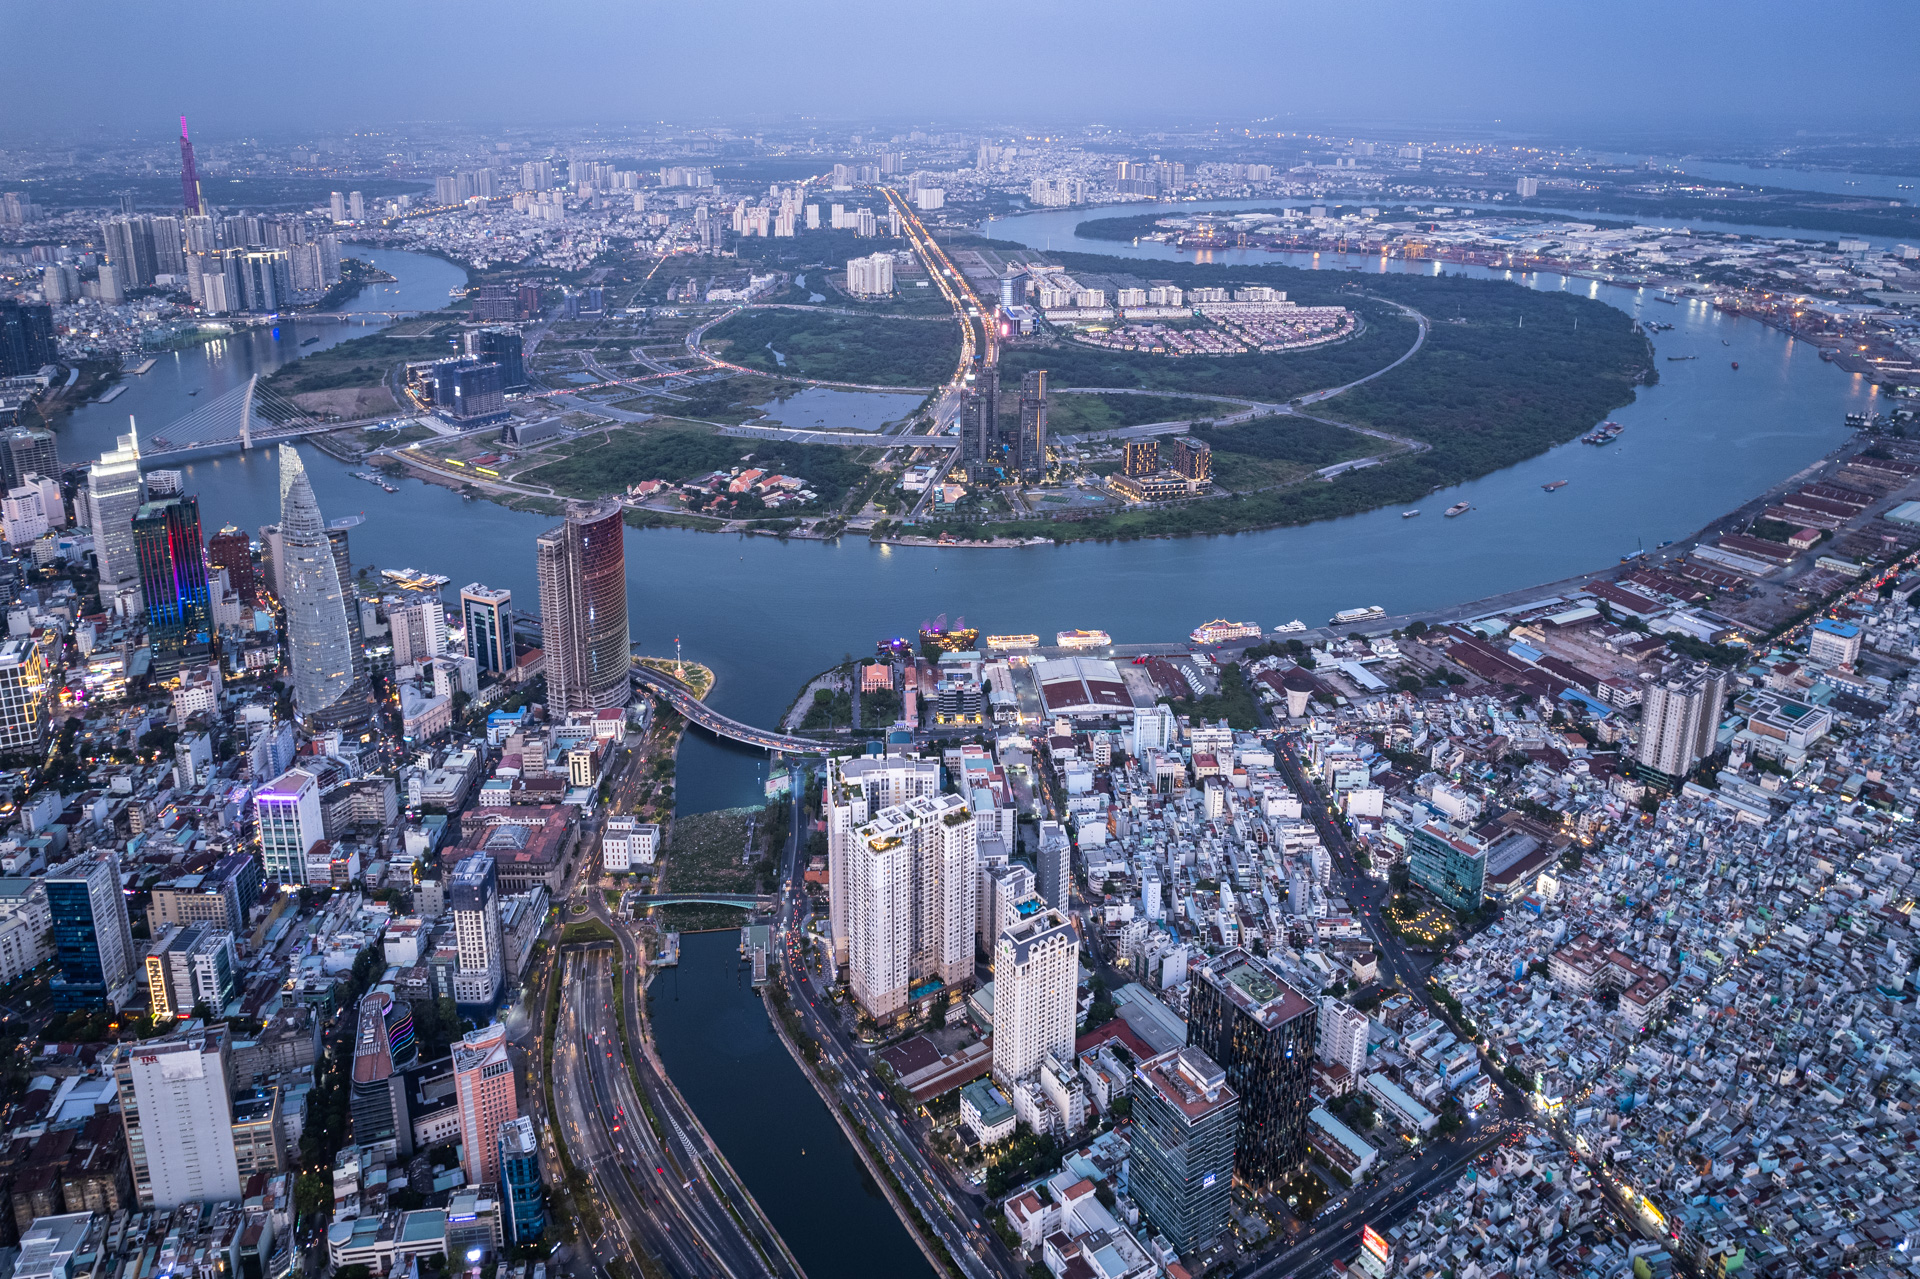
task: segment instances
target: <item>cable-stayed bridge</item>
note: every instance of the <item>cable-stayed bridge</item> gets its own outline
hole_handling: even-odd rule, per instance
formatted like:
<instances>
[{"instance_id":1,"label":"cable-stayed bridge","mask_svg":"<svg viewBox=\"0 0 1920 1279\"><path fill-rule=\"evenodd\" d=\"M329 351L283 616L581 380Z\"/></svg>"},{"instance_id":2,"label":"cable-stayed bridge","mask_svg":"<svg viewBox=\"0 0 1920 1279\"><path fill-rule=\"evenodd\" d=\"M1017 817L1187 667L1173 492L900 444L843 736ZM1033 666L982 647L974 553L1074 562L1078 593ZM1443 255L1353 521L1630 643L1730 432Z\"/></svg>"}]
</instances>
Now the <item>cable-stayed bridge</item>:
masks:
<instances>
[{"instance_id":1,"label":"cable-stayed bridge","mask_svg":"<svg viewBox=\"0 0 1920 1279\"><path fill-rule=\"evenodd\" d=\"M354 424L323 420L263 384L258 375L203 404L141 440L142 461L150 462L170 456L233 448L246 450L343 428Z\"/></svg>"}]
</instances>

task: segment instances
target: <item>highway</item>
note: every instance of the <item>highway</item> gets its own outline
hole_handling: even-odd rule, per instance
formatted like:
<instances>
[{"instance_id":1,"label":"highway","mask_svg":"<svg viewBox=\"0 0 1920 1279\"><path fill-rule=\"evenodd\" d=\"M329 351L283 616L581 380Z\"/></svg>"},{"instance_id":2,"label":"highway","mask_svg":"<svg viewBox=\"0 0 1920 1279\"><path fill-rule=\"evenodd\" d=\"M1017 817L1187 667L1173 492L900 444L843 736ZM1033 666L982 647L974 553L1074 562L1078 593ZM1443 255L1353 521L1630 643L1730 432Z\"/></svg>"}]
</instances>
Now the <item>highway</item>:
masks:
<instances>
[{"instance_id":1,"label":"highway","mask_svg":"<svg viewBox=\"0 0 1920 1279\"><path fill-rule=\"evenodd\" d=\"M663 1263L686 1275L765 1276L799 1279L801 1275L732 1174L712 1150L697 1123L662 1080L648 1052L636 1053L633 1064L666 1137L663 1143L650 1125L622 1051L616 1018L632 1010L635 988L632 966L636 952L620 921L607 920L619 936L624 959L619 992L615 991L610 949L567 956L574 969L563 987L562 1042L570 1057L570 1070L561 1072L559 1047L556 1051L556 1104L569 1127L569 1149L583 1152L574 1159L594 1180L613 1235L629 1241L636 1237ZM561 1098L561 1080L567 1080L565 1103Z\"/></svg>"},{"instance_id":2,"label":"highway","mask_svg":"<svg viewBox=\"0 0 1920 1279\"><path fill-rule=\"evenodd\" d=\"M645 1275L651 1263L673 1276L701 1276L716 1272L703 1246L681 1218L676 1224L678 1202L661 1203L661 1185L684 1196L678 1176L664 1176L651 1170L666 1166L643 1120L629 1125L607 1082L604 1066L618 1050L617 1034L606 1017L609 951L563 955L562 1008L557 1024L553 1071L555 1115L573 1163L590 1179L602 1218L602 1233L589 1243L597 1268L624 1254ZM650 1162L643 1168L630 1154L638 1146Z\"/></svg>"},{"instance_id":3,"label":"highway","mask_svg":"<svg viewBox=\"0 0 1920 1279\"><path fill-rule=\"evenodd\" d=\"M634 1069L660 1121L665 1125L674 1146L696 1168L695 1185L704 1187L703 1201L714 1204L723 1227L750 1246L757 1266L751 1273L773 1275L780 1279L804 1279L804 1272L729 1164L712 1143L694 1113L668 1079L653 1047L650 1028L641 1012L643 993L640 979L643 963L642 950L622 921L611 919L603 904L594 912L613 927L627 959L623 964L618 1006L627 1018ZM629 1112L637 1102L630 1077L623 1071L619 1080Z\"/></svg>"}]
</instances>

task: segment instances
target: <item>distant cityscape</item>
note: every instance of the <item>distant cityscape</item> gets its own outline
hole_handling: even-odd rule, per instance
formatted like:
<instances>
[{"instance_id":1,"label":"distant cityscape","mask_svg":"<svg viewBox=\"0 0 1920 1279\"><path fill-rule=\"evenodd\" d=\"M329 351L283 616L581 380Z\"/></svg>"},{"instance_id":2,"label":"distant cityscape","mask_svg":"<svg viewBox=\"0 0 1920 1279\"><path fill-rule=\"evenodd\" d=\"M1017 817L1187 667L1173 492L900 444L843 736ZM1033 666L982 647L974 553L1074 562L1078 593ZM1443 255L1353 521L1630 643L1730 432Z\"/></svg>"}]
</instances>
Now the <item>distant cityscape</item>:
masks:
<instances>
[{"instance_id":1,"label":"distant cityscape","mask_svg":"<svg viewBox=\"0 0 1920 1279\"><path fill-rule=\"evenodd\" d=\"M1269 1276L1894 1277L1910 1269L1916 1217L1914 718L1920 637L1920 445L1912 437L1920 231L1884 232L1905 201L1838 208L1595 150L1217 127L1187 130L654 126L589 131L416 126L329 136L189 136L0 155L0 595L0 1129L0 1258L24 1279L488 1275L492 1279L855 1273L882 1244L969 1279ZM1103 540L1266 529L1374 512L1396 529L1468 529L1475 497L1440 493L1580 439L1612 457L1635 397L1657 381L1661 307L1784 332L1860 393L1844 442L1696 533L1499 597L1390 614L1359 581L1332 618L1168 617L1153 568L1114 575L1137 634L1062 615L1037 558L1089 526ZM836 558L834 610L874 589L842 537L943 567L939 546L1005 552L989 606L1048 633L901 617L902 636L809 635L844 658L798 681L784 707L713 696L745 672L696 647L643 651L681 619L649 615L665 528L817 542ZM713 956L718 933L732 987L823 1127L733 1140L664 1041L657 999ZM408 567L373 568L363 539L428 493L456 539L537 512L533 544L462 585L429 544ZM713 738L767 757L752 806L701 811L683 797ZM802 1221L790 1183L812 1179L883 1214L886 1241ZM772 645L803 624L723 570L704 586ZM209 460L272 450L272 523ZM1081 211L1039 250L995 230ZM370 513L322 508L341 477L372 484ZM1757 220L1691 219L1686 201L1739 198ZM172 394L152 372L160 359L220 374ZM410 274L424 260L460 282L423 302ZM171 415L117 424L122 393ZM1601 285L1651 304L1619 320Z\"/></svg>"}]
</instances>

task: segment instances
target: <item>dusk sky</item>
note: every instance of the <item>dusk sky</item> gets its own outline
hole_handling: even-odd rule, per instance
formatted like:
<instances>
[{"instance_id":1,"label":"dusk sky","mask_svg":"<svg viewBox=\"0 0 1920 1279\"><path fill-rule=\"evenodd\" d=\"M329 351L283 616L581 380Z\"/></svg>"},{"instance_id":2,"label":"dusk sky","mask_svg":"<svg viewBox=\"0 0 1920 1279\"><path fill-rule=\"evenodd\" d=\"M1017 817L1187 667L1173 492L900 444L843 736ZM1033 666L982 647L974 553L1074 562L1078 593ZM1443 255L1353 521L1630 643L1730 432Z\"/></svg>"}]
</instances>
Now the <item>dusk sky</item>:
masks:
<instances>
[{"instance_id":1,"label":"dusk sky","mask_svg":"<svg viewBox=\"0 0 1920 1279\"><path fill-rule=\"evenodd\" d=\"M851 0L818 4L409 2L347 0L321 8L214 2L187 7L137 4L9 6L10 102L0 133L20 135L78 126L149 130L184 112L210 135L380 125L406 120L548 123L813 115L835 120L1181 121L1274 115L1278 124L1419 124L1526 131L1601 126L1658 131L1911 130L1920 120L1920 79L1887 65L1880 52L1908 47L1920 32L1920 7L1908 3L1810 4L1802 0L1747 0L1737 3L1354 0L1350 3L1056 3L1000 0L931 6Z\"/></svg>"}]
</instances>

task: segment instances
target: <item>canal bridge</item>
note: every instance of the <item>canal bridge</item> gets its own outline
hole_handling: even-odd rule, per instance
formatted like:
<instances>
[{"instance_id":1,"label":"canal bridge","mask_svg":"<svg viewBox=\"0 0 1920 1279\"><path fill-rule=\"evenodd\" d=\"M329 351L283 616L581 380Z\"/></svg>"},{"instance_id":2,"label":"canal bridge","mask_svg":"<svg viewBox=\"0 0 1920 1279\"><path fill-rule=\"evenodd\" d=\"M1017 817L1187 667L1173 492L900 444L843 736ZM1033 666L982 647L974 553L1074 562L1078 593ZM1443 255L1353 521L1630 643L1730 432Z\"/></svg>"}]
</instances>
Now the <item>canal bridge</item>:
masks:
<instances>
[{"instance_id":1,"label":"canal bridge","mask_svg":"<svg viewBox=\"0 0 1920 1279\"><path fill-rule=\"evenodd\" d=\"M680 713L693 723L727 739L763 749L794 754L826 755L830 749L829 743L762 729L734 720L712 709L696 698L689 687L663 672L636 664L631 672L636 683L642 690L664 698Z\"/></svg>"}]
</instances>

